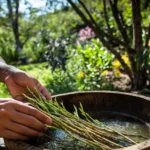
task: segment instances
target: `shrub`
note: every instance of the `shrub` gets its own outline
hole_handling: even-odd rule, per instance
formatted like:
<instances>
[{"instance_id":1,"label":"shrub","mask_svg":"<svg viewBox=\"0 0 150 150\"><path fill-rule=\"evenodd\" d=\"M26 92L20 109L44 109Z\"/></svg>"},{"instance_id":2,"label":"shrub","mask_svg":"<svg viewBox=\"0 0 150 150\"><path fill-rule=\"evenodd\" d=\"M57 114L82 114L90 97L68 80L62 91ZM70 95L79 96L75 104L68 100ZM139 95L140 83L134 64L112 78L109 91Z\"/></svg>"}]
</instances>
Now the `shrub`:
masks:
<instances>
[{"instance_id":1,"label":"shrub","mask_svg":"<svg viewBox=\"0 0 150 150\"><path fill-rule=\"evenodd\" d=\"M93 90L102 89L103 87L103 83L107 81L104 75L103 74L104 71L111 70L112 68L113 55L108 52L100 43L98 40L93 39L93 40L88 42L85 44L77 46L77 49L70 50L70 60L68 63L68 71L72 73L76 80L76 85L78 88L78 90Z\"/></svg>"}]
</instances>

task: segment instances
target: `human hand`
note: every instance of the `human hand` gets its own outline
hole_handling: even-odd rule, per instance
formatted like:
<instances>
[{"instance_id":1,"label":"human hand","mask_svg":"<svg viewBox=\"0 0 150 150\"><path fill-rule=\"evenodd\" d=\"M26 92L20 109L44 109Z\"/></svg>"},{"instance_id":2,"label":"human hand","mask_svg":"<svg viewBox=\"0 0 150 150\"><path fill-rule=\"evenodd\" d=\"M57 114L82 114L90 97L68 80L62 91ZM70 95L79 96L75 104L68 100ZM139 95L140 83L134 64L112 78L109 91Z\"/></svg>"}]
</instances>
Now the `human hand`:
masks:
<instances>
[{"instance_id":1,"label":"human hand","mask_svg":"<svg viewBox=\"0 0 150 150\"><path fill-rule=\"evenodd\" d=\"M30 138L36 136L34 137L42 136L44 131L47 129L46 124L50 125L52 122L51 118L50 118L35 108L24 103L12 99L8 99L4 98L0 100L0 137L3 137L9 139L15 139L26 140Z\"/></svg>"},{"instance_id":2,"label":"human hand","mask_svg":"<svg viewBox=\"0 0 150 150\"><path fill-rule=\"evenodd\" d=\"M35 93L33 94L37 94L37 92L38 91L43 99L47 99L47 100L51 99L51 96L47 89L43 86L41 85L39 81L25 72L17 69L15 70L14 70L7 76L6 77L4 81L10 93L13 97L14 98L17 100L23 101L24 100L24 96L21 94L27 94L25 95L31 96L31 94L28 90L27 87L33 92ZM37 91L36 90L34 89L37 89Z\"/></svg>"}]
</instances>

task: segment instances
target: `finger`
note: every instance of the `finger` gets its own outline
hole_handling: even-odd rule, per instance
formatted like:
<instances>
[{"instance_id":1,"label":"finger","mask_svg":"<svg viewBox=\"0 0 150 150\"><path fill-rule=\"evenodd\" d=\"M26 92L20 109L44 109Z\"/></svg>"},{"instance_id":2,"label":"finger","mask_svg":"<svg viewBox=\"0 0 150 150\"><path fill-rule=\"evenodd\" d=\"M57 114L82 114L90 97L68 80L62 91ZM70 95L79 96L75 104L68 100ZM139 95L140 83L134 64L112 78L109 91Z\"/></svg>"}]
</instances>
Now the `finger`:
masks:
<instances>
[{"instance_id":1,"label":"finger","mask_svg":"<svg viewBox=\"0 0 150 150\"><path fill-rule=\"evenodd\" d=\"M5 128L3 137L9 139L15 139L24 140L28 140L29 138L29 137L22 135L7 129L6 130Z\"/></svg>"},{"instance_id":2,"label":"finger","mask_svg":"<svg viewBox=\"0 0 150 150\"><path fill-rule=\"evenodd\" d=\"M0 102L6 102L13 101L15 99L9 98L0 98Z\"/></svg>"},{"instance_id":3,"label":"finger","mask_svg":"<svg viewBox=\"0 0 150 150\"><path fill-rule=\"evenodd\" d=\"M35 108L31 106L24 104L20 104L22 105L15 105L15 110L22 113L25 113L24 116L25 114L31 116L33 118L34 117L42 122L42 123L47 124L52 124L52 119L46 115Z\"/></svg>"},{"instance_id":4,"label":"finger","mask_svg":"<svg viewBox=\"0 0 150 150\"><path fill-rule=\"evenodd\" d=\"M48 90L44 87L43 88L41 91L41 93L45 96L47 100L51 100L51 96Z\"/></svg>"},{"instance_id":5,"label":"finger","mask_svg":"<svg viewBox=\"0 0 150 150\"><path fill-rule=\"evenodd\" d=\"M22 102L28 102L28 100L22 95L17 95L19 96L15 96L14 99Z\"/></svg>"},{"instance_id":6,"label":"finger","mask_svg":"<svg viewBox=\"0 0 150 150\"><path fill-rule=\"evenodd\" d=\"M37 87L38 91L48 100L52 99L51 98L51 96L48 90L43 86L39 83L38 82Z\"/></svg>"},{"instance_id":7,"label":"finger","mask_svg":"<svg viewBox=\"0 0 150 150\"><path fill-rule=\"evenodd\" d=\"M28 127L21 124L16 123L12 121L10 121L8 125L10 126L6 126L6 128L16 133L26 136L33 136L38 137L43 135L43 133L36 130L34 130Z\"/></svg>"},{"instance_id":8,"label":"finger","mask_svg":"<svg viewBox=\"0 0 150 150\"><path fill-rule=\"evenodd\" d=\"M47 129L46 125L34 117L29 115L18 112L16 114L15 112L11 118L10 117L11 121L12 121L26 126L35 130L42 131L48 130Z\"/></svg>"}]
</instances>

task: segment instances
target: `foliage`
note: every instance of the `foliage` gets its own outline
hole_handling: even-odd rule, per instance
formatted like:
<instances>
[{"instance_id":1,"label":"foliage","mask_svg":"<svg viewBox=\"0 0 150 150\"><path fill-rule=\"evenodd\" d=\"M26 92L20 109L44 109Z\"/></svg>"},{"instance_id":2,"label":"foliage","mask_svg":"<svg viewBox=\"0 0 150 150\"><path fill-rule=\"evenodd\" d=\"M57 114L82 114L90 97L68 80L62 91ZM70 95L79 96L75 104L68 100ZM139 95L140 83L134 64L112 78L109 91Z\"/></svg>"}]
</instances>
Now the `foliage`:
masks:
<instances>
[{"instance_id":1,"label":"foliage","mask_svg":"<svg viewBox=\"0 0 150 150\"><path fill-rule=\"evenodd\" d=\"M25 2L26 9L22 10L24 11L19 10L19 6L22 2L18 0L14 1L7 0L9 1L0 1L0 5L6 9L4 9L0 10L0 17L2 21L0 21L0 30L3 32L0 32L0 36L4 39L2 44L5 46L1 47L3 54L1 51L1 56L7 60L11 61L15 61L17 62L20 58L25 57L29 57L37 61L39 57L35 55L41 55L41 51L36 50L40 52L33 52L32 49L36 51L34 48L33 44L33 40L36 36L41 28L42 27L44 27L44 23L46 22L46 17L42 20L43 14L42 13L40 17L38 14L40 9L36 8L34 8L34 6L29 5L28 1L27 0L23 1ZM40 24L36 23L40 21ZM11 53L13 52L14 54Z\"/></svg>"},{"instance_id":2,"label":"foliage","mask_svg":"<svg viewBox=\"0 0 150 150\"><path fill-rule=\"evenodd\" d=\"M78 90L76 85L76 81L74 77L74 76L71 75L70 72L66 72L60 69L57 69L52 73L52 77L48 80L48 84L47 87L52 94L58 94L70 92L76 91Z\"/></svg>"},{"instance_id":3,"label":"foliage","mask_svg":"<svg viewBox=\"0 0 150 150\"><path fill-rule=\"evenodd\" d=\"M89 3L89 0L78 0L76 3L72 0L67 0L68 2L84 22L88 26L93 29L96 35L104 46L108 50L113 54L120 63L122 67L123 72L125 72L130 78L132 82L132 88L138 89L142 87L140 86L145 86L147 82L146 83L147 78L150 74L147 73L146 66L143 66L143 64L148 64L145 61L145 56L144 52L147 48L150 35L150 28L148 20L150 11L149 7L145 7L146 2L148 4L150 3L148 1L144 2L141 0L134 1L136 0L127 1L123 0L110 0L106 1L104 0L98 3L98 1L94 1L91 3ZM122 58L122 54L126 52L130 62L130 66L128 66Z\"/></svg>"},{"instance_id":4,"label":"foliage","mask_svg":"<svg viewBox=\"0 0 150 150\"><path fill-rule=\"evenodd\" d=\"M149 71L150 63L149 55L150 53L148 43L149 43L150 31L149 21L150 13L149 0L141 1L143 0L138 0L136 9L140 9L135 14L133 10L135 5L131 5L137 1L131 0L132 1L120 0L104 0L100 1L96 0L95 1L85 0L67 0L63 1L59 0L54 1L52 0L43 0L47 3L44 11L31 5L28 0L24 0L26 8L24 11L18 9L18 15L14 11L18 8L17 1L20 5L20 1L1 0L0 15L0 55L9 63L15 62L16 64L21 59L28 58L32 62L39 62L48 61L52 70L54 73L54 78L57 78L58 71L65 75L61 78L71 77L71 79L67 78L65 82L73 83L76 90L84 90L101 89L104 81L107 84L105 76L111 68L117 76L123 72L127 74L130 78L134 87L141 87L145 86L150 77ZM13 18L10 16L11 12L6 10L10 10L7 1L10 1L13 9ZM21 47L21 51L16 52L17 46L16 39L20 44L17 45ZM115 58L108 58L108 51L112 53ZM96 39L99 38L99 41L90 42L91 37ZM82 41L78 41L76 38L77 33ZM67 72L57 69L59 68L63 68ZM68 86L68 91L74 90ZM12 20L17 24L12 25ZM137 23L132 17L136 17ZM53 85L53 80L49 79L51 83ZM81 46L76 47L77 43ZM86 36L81 37L84 33ZM46 59L44 56L45 53Z\"/></svg>"},{"instance_id":5,"label":"foliage","mask_svg":"<svg viewBox=\"0 0 150 150\"><path fill-rule=\"evenodd\" d=\"M15 47L13 37L13 35L11 31L9 33L9 37L8 34L5 30L4 28L0 27L0 56L2 56L5 61L9 63L13 62L14 60L15 62L16 56Z\"/></svg>"},{"instance_id":6,"label":"foliage","mask_svg":"<svg viewBox=\"0 0 150 150\"><path fill-rule=\"evenodd\" d=\"M5 84L1 83L0 84L0 90L1 88L0 92L1 98L8 98L12 96L10 95L7 88Z\"/></svg>"},{"instance_id":7,"label":"foliage","mask_svg":"<svg viewBox=\"0 0 150 150\"><path fill-rule=\"evenodd\" d=\"M76 83L79 90L91 90L102 89L103 87L103 83L106 82L107 82L105 78L102 74L105 70L112 70L112 68L111 64L113 59L113 55L112 55L100 44L99 40L97 40L93 39L92 42L87 42L87 44L83 45L84 46L80 45L75 49L71 50L71 56L70 64L68 64L68 69L70 72L74 72L74 74L76 77Z\"/></svg>"},{"instance_id":8,"label":"foliage","mask_svg":"<svg viewBox=\"0 0 150 150\"><path fill-rule=\"evenodd\" d=\"M53 73L48 65L48 63L35 63L37 64L20 65L19 65L16 67L24 71L25 71L40 81L41 84L45 86L49 90L52 95L55 94L59 94L68 92L77 91L78 90L75 84L75 80L73 76L69 75L69 73L65 72L60 69L56 69ZM0 84L1 91L0 91L2 96L5 97L10 97L10 94L9 94L7 89L5 85L4 84Z\"/></svg>"},{"instance_id":9,"label":"foliage","mask_svg":"<svg viewBox=\"0 0 150 150\"><path fill-rule=\"evenodd\" d=\"M66 50L69 43L69 38L66 38L66 39L62 36L63 37L59 37L55 39L51 37L50 36L48 41L47 39L48 44L47 42L47 50L45 54L46 59L49 63L52 68L52 72L53 71L57 68L60 68L64 70L64 71L66 70L66 66L64 65L66 65L67 57L67 52Z\"/></svg>"},{"instance_id":10,"label":"foliage","mask_svg":"<svg viewBox=\"0 0 150 150\"><path fill-rule=\"evenodd\" d=\"M115 76L118 77L119 77L121 73L122 68L123 70L121 63L116 59L112 62L112 66ZM131 67L131 66L128 55L126 54L128 53L124 53L122 56L122 58L126 64L130 67Z\"/></svg>"},{"instance_id":11,"label":"foliage","mask_svg":"<svg viewBox=\"0 0 150 150\"><path fill-rule=\"evenodd\" d=\"M47 63L34 63L36 64L21 65L15 66L18 68L24 71L25 71L36 78L45 86L49 85L49 81L52 77L52 72L51 74L50 68L49 68Z\"/></svg>"}]
</instances>

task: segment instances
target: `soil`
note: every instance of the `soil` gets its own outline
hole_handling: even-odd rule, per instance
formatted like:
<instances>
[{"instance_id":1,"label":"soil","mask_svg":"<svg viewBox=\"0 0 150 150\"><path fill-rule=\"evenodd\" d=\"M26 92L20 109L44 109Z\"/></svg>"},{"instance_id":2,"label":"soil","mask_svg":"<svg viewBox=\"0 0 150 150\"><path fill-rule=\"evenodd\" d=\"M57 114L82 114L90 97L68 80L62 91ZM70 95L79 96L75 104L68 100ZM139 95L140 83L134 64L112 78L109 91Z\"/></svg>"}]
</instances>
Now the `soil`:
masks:
<instances>
[{"instance_id":1,"label":"soil","mask_svg":"<svg viewBox=\"0 0 150 150\"><path fill-rule=\"evenodd\" d=\"M131 81L129 77L128 76L128 75L122 73L122 75L121 73L118 77L116 76L115 76L113 72L108 72L106 75L106 77L108 81L109 82L113 85L115 89L117 89L121 91L131 91Z\"/></svg>"},{"instance_id":2,"label":"soil","mask_svg":"<svg viewBox=\"0 0 150 150\"><path fill-rule=\"evenodd\" d=\"M121 73L120 76L116 77L113 72L108 72L106 75L107 80L114 86L114 88L120 91L129 92L136 94L144 95L145 96L150 97L150 86L144 87L140 90L138 91L132 91L131 88L131 81L129 77L128 76L128 75Z\"/></svg>"}]
</instances>

